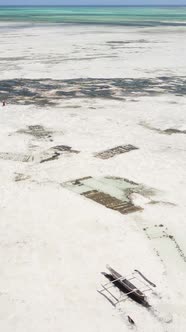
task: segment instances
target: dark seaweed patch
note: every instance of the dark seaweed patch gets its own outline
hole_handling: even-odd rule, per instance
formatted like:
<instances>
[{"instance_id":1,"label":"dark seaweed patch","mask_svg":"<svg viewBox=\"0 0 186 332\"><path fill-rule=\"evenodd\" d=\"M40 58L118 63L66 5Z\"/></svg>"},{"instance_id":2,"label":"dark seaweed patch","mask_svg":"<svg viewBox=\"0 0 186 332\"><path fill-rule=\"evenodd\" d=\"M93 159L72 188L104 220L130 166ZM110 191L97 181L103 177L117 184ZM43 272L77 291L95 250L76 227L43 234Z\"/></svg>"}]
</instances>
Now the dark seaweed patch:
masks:
<instances>
[{"instance_id":1,"label":"dark seaweed patch","mask_svg":"<svg viewBox=\"0 0 186 332\"><path fill-rule=\"evenodd\" d=\"M7 61L5 62L12 61L22 61L28 59L28 57L24 56L26 57L22 56L24 57L0 57L0 62L3 61Z\"/></svg>"},{"instance_id":2,"label":"dark seaweed patch","mask_svg":"<svg viewBox=\"0 0 186 332\"><path fill-rule=\"evenodd\" d=\"M164 129L164 133L171 135L174 134L186 134L186 130L180 130L172 128L170 128L165 130Z\"/></svg>"},{"instance_id":3,"label":"dark seaweed patch","mask_svg":"<svg viewBox=\"0 0 186 332\"><path fill-rule=\"evenodd\" d=\"M69 146L63 145L59 145L54 147L51 149L57 150L59 152L65 152L74 153L78 154L80 152L76 150L71 150L73 149Z\"/></svg>"},{"instance_id":4,"label":"dark seaweed patch","mask_svg":"<svg viewBox=\"0 0 186 332\"><path fill-rule=\"evenodd\" d=\"M121 145L123 146L118 146L114 148L109 149L96 154L95 153L95 157L102 159L108 159L114 157L114 156L129 152L135 150L139 149L138 148L132 145Z\"/></svg>"},{"instance_id":5,"label":"dark seaweed patch","mask_svg":"<svg viewBox=\"0 0 186 332\"><path fill-rule=\"evenodd\" d=\"M34 104L40 106L49 105L56 105L61 99L82 98L97 98L125 100L125 97L130 97L151 96L165 94L170 94L182 96L185 96L186 92L186 77L182 76L168 77L161 77L144 79L132 78L94 79L89 78L87 79L77 79L63 80L41 79L37 80L27 79L0 80L0 100L6 99L9 103L24 104Z\"/></svg>"},{"instance_id":6,"label":"dark seaweed patch","mask_svg":"<svg viewBox=\"0 0 186 332\"><path fill-rule=\"evenodd\" d=\"M146 186L135 183L124 178L112 177L103 177L99 178L86 177L67 182L62 184L62 186L83 196L110 209L120 212L122 214L126 214L144 210L140 206L136 206L133 202L132 198L132 194L137 193L143 196L147 197L153 195L154 193L153 189L144 187ZM119 198L115 193L115 188L121 195Z\"/></svg>"},{"instance_id":7,"label":"dark seaweed patch","mask_svg":"<svg viewBox=\"0 0 186 332\"><path fill-rule=\"evenodd\" d=\"M140 40L132 40L118 41L108 41L107 44L115 44L113 45L117 44L115 45L120 44L125 44L123 45L128 44L139 43L143 43L147 44L145 43L150 43L149 41L142 39L138 39Z\"/></svg>"},{"instance_id":8,"label":"dark seaweed patch","mask_svg":"<svg viewBox=\"0 0 186 332\"><path fill-rule=\"evenodd\" d=\"M40 163L44 163L50 161L52 161L58 159L61 155L66 154L77 154L80 152L76 150L73 150L70 146L62 145L57 145L59 146L55 146L46 151L45 151L43 155L41 153L40 159L41 157Z\"/></svg>"},{"instance_id":9,"label":"dark seaweed patch","mask_svg":"<svg viewBox=\"0 0 186 332\"><path fill-rule=\"evenodd\" d=\"M140 125L147 129L154 131L160 134L165 134L169 135L176 134L186 134L186 130L181 130L174 128L170 128L163 130L159 128L154 127L148 124L149 123L141 122Z\"/></svg>"},{"instance_id":10,"label":"dark seaweed patch","mask_svg":"<svg viewBox=\"0 0 186 332\"><path fill-rule=\"evenodd\" d=\"M95 190L91 190L93 191L86 192L82 194L84 196L106 207L119 212L122 214L127 214L139 211L143 210L141 209L143 208L134 205L131 201L128 201L128 202L120 200L106 193L99 191Z\"/></svg>"},{"instance_id":11,"label":"dark seaweed patch","mask_svg":"<svg viewBox=\"0 0 186 332\"><path fill-rule=\"evenodd\" d=\"M25 155L18 153L5 152L1 152L0 155L0 159L5 160L7 160L19 162L28 162L32 161L32 159L30 155Z\"/></svg>"},{"instance_id":12,"label":"dark seaweed patch","mask_svg":"<svg viewBox=\"0 0 186 332\"><path fill-rule=\"evenodd\" d=\"M40 163L45 163L46 162L55 160L59 158L60 154L61 153L55 152L52 156L47 158L40 161Z\"/></svg>"},{"instance_id":13,"label":"dark seaweed patch","mask_svg":"<svg viewBox=\"0 0 186 332\"><path fill-rule=\"evenodd\" d=\"M21 129L17 131L17 133L22 134L32 135L34 137L38 139L52 138L51 137L52 132L49 130L48 130L42 126L40 125L32 125L25 128L26 129Z\"/></svg>"}]
</instances>

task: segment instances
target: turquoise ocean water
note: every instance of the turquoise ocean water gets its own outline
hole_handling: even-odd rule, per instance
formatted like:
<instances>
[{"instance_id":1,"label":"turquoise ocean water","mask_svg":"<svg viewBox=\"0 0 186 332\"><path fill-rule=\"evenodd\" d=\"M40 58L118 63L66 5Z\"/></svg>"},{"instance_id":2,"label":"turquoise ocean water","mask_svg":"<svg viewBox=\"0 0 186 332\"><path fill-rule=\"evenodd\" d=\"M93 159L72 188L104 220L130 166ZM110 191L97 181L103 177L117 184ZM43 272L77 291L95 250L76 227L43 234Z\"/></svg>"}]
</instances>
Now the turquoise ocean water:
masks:
<instances>
[{"instance_id":1,"label":"turquoise ocean water","mask_svg":"<svg viewBox=\"0 0 186 332\"><path fill-rule=\"evenodd\" d=\"M93 24L110 24L114 25L139 26L147 26L170 25L186 26L186 7L0 7L0 22L24 22L47 23L70 23Z\"/></svg>"}]
</instances>

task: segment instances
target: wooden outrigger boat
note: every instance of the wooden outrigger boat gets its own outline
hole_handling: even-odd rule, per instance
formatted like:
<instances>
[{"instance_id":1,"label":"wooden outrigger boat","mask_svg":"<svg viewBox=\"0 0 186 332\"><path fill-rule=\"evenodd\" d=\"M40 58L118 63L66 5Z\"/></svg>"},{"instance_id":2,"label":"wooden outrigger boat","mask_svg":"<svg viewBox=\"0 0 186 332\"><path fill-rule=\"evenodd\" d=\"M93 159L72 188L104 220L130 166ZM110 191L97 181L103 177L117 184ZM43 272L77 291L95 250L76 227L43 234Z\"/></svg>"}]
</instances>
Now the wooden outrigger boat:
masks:
<instances>
[{"instance_id":1,"label":"wooden outrigger boat","mask_svg":"<svg viewBox=\"0 0 186 332\"><path fill-rule=\"evenodd\" d=\"M141 304L146 307L150 307L149 303L147 302L145 294L137 288L136 287L135 285L130 282L130 279L135 279L133 278L129 278L129 280L124 277L123 276L108 265L106 266L109 272L109 274L105 273L104 274L106 278L110 280L111 283L132 299L137 302ZM105 290L107 289L106 287Z\"/></svg>"}]
</instances>

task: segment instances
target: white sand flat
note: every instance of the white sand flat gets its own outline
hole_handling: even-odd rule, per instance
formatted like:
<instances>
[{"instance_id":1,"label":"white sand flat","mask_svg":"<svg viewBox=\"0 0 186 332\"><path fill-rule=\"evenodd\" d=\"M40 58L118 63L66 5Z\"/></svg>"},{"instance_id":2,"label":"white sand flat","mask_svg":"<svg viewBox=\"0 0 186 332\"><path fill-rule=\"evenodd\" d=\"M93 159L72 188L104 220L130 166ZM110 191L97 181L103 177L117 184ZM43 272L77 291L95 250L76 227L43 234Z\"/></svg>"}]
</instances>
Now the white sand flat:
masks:
<instances>
[{"instance_id":1,"label":"white sand flat","mask_svg":"<svg viewBox=\"0 0 186 332\"><path fill-rule=\"evenodd\" d=\"M168 94L140 96L126 96L126 100L95 98L63 98L56 106L20 105L14 103L0 108L0 265L0 330L4 332L74 332L80 331L97 332L130 331L131 327L127 318L127 314L136 322L136 331L151 332L184 332L186 325L186 260L186 243L185 239L186 225L186 135L178 133L170 135L160 132L170 128L185 130L186 116L186 100L184 95ZM186 45L185 40L185 28L143 28L66 26L40 27L4 30L0 35L1 54L0 59L1 80L16 79L31 79L108 78L152 78L161 76L172 77L186 75L185 66ZM154 196L144 197L133 193L133 202L142 207L141 211L130 214L122 215L65 188L60 184L88 176L97 178L109 176L125 178L153 189ZM157 285L156 294L150 294L148 299L152 306L150 311L129 300L115 309L96 291L106 279L99 273L104 271L107 263L123 274L130 274L134 269L138 269ZM128 143L140 149L105 160L94 157L95 153ZM61 153L60 158L41 163L42 156L52 156L50 149L58 145L67 145L81 153ZM39 125L49 131L51 136L38 137L30 134L21 134L20 130ZM108 41L134 40L130 48L120 47L112 48ZM22 156L36 156L24 163ZM135 42L143 39L148 43Z\"/></svg>"}]
</instances>

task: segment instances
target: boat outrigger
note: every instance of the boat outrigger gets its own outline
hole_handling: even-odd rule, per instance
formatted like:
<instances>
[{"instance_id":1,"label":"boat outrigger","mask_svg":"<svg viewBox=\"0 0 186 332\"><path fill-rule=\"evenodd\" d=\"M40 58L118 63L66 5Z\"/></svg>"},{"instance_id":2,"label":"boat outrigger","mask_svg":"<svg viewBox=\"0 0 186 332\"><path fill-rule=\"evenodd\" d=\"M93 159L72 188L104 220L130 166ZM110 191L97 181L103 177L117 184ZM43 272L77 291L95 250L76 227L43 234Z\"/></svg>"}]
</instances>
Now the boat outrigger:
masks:
<instances>
[{"instance_id":1,"label":"boat outrigger","mask_svg":"<svg viewBox=\"0 0 186 332\"><path fill-rule=\"evenodd\" d=\"M153 289L149 286L150 282L146 278L147 283L138 279L138 277L133 274L127 277L123 276L107 264L107 268L109 272L110 273L103 273L103 274L109 281L109 283L102 285L102 289L98 291L103 295L115 306L119 303L123 301L128 297L132 299L136 302L148 308L150 307L150 305L147 300L146 294L144 293ZM110 291L110 288L113 288L114 286L118 288L121 292L125 294L125 296L123 297L118 299L113 292ZM132 283L131 280L136 280L140 281L143 286L147 286L141 290ZM156 286L153 283L154 287Z\"/></svg>"}]
</instances>

